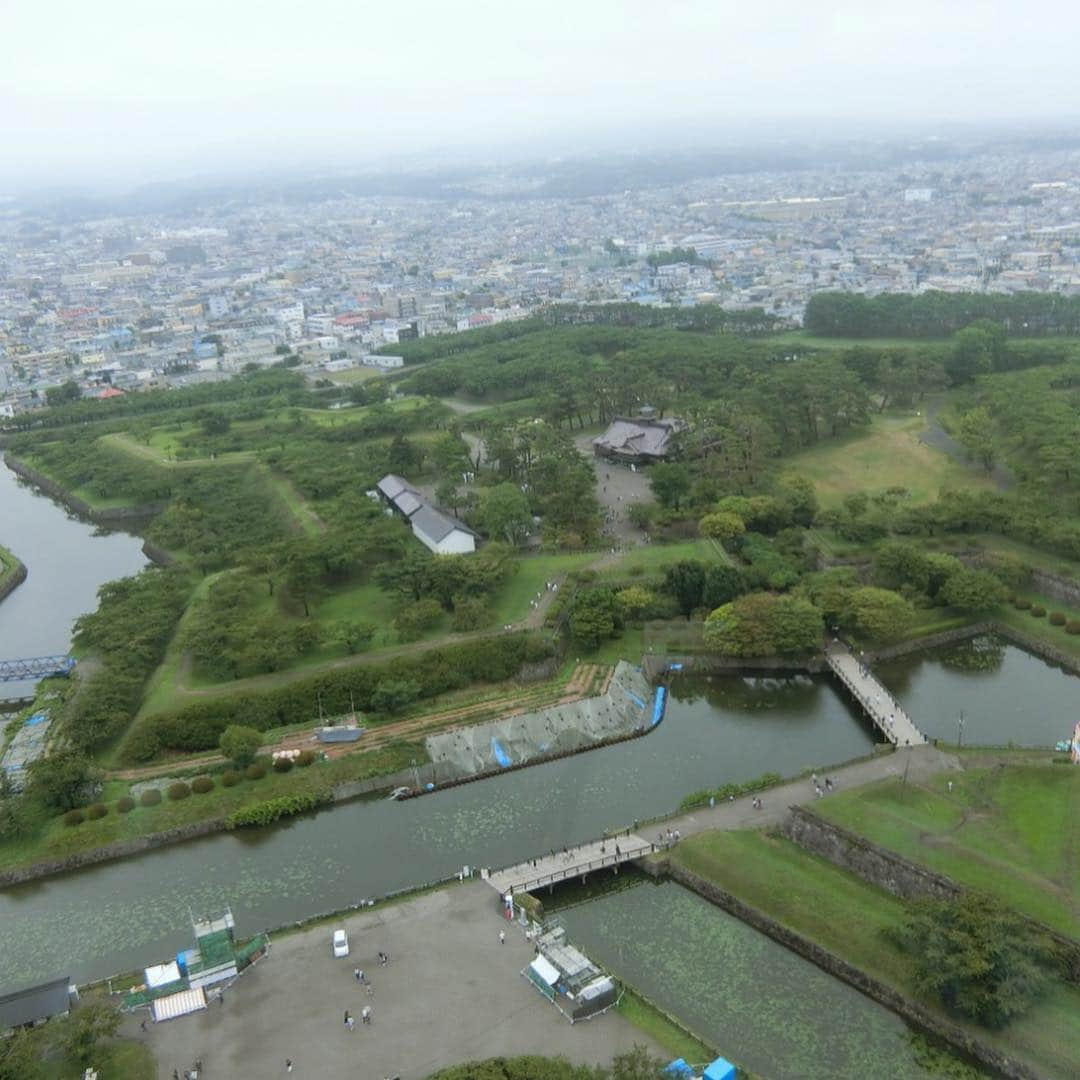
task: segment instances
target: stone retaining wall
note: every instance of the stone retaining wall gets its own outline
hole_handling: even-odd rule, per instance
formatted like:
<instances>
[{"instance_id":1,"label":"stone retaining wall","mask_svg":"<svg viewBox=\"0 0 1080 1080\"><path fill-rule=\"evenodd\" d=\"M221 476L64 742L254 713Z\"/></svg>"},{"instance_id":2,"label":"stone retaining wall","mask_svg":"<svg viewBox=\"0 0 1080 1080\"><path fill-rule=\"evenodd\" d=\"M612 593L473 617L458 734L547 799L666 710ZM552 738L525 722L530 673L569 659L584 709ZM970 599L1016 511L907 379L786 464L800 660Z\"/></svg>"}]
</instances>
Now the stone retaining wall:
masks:
<instances>
[{"instance_id":1,"label":"stone retaining wall","mask_svg":"<svg viewBox=\"0 0 1080 1080\"><path fill-rule=\"evenodd\" d=\"M131 507L94 508L84 500L70 492L54 480L16 458L7 452L4 456L4 462L10 470L70 509L78 515L96 523L105 525L140 521L159 513L168 505L167 501L143 504Z\"/></svg>"},{"instance_id":2,"label":"stone retaining wall","mask_svg":"<svg viewBox=\"0 0 1080 1080\"><path fill-rule=\"evenodd\" d=\"M642 668L650 682L657 682L667 673L672 664L682 664L681 674L707 674L804 673L815 674L829 670L822 654L806 657L779 657L743 658L713 655L648 655L642 658Z\"/></svg>"},{"instance_id":3,"label":"stone retaining wall","mask_svg":"<svg viewBox=\"0 0 1080 1080\"><path fill-rule=\"evenodd\" d=\"M1074 607L1080 607L1080 584L1050 572L1036 569L1032 571L1032 583L1036 590L1056 600Z\"/></svg>"},{"instance_id":4,"label":"stone retaining wall","mask_svg":"<svg viewBox=\"0 0 1080 1080\"><path fill-rule=\"evenodd\" d=\"M952 879L911 862L855 833L841 827L800 806L792 806L781 828L785 836L800 847L884 890L905 900L924 898L950 899L963 892L963 886ZM1059 959L1062 976L1069 982L1080 986L1080 942L1026 916L1020 916L1038 934L1050 940Z\"/></svg>"},{"instance_id":5,"label":"stone retaining wall","mask_svg":"<svg viewBox=\"0 0 1080 1080\"><path fill-rule=\"evenodd\" d=\"M671 878L822 969L852 986L918 1028L942 1040L957 1050L1010 1080L1040 1080L1040 1075L1024 1063L999 1052L943 1017L930 1011L893 988L853 966L810 940L791 930L717 886L669 860L663 868ZM654 868L647 871L656 875Z\"/></svg>"}]
</instances>

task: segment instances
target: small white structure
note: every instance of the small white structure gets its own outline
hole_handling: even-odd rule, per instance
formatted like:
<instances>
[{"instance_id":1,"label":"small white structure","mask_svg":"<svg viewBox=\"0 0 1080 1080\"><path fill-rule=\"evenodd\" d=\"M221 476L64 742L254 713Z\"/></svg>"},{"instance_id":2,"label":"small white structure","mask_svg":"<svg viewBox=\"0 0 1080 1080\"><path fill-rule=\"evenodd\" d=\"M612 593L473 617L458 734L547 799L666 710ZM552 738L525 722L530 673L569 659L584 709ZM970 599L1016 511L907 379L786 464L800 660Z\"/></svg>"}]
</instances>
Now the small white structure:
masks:
<instances>
[{"instance_id":1,"label":"small white structure","mask_svg":"<svg viewBox=\"0 0 1080 1080\"><path fill-rule=\"evenodd\" d=\"M400 356L379 355L373 354L368 354L362 357L362 363L366 366L370 366L379 368L383 370L398 369L404 367L404 358Z\"/></svg>"}]
</instances>

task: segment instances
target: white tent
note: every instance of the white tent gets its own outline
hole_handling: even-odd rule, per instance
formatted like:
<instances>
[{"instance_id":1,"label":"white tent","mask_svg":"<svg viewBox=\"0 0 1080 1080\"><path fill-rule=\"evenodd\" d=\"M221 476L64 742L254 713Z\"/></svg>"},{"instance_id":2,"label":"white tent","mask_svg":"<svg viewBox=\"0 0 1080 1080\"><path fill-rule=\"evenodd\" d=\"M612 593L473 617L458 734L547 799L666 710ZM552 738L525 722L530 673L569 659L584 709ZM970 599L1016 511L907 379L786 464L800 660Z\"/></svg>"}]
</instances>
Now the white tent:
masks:
<instances>
[{"instance_id":1,"label":"white tent","mask_svg":"<svg viewBox=\"0 0 1080 1080\"><path fill-rule=\"evenodd\" d=\"M153 1020L157 1022L171 1019L206 1009L207 1005L204 990L200 989L182 991L153 1001L152 1006Z\"/></svg>"}]
</instances>

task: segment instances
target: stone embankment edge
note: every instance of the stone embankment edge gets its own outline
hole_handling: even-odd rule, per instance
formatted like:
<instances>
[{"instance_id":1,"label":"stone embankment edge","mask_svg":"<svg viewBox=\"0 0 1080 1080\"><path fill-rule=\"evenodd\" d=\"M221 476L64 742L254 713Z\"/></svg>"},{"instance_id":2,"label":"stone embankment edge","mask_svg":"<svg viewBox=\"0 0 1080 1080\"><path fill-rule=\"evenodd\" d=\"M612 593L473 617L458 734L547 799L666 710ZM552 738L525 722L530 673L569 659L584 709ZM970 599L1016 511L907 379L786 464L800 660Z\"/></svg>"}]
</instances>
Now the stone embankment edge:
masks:
<instances>
[{"instance_id":1,"label":"stone embankment edge","mask_svg":"<svg viewBox=\"0 0 1080 1080\"><path fill-rule=\"evenodd\" d=\"M27 568L17 557L11 554L16 564L11 572L0 584L0 602L7 598L15 589L27 579Z\"/></svg>"},{"instance_id":2,"label":"stone embankment edge","mask_svg":"<svg viewBox=\"0 0 1080 1080\"><path fill-rule=\"evenodd\" d=\"M653 877L667 876L790 950L884 1006L918 1029L938 1039L1010 1080L1042 1080L1042 1076L1024 1063L1004 1055L875 978L857 968L717 886L667 859L642 861L638 865Z\"/></svg>"},{"instance_id":3,"label":"stone embankment edge","mask_svg":"<svg viewBox=\"0 0 1080 1080\"><path fill-rule=\"evenodd\" d=\"M856 876L872 885L904 900L923 898L950 899L964 892L964 887L953 879L918 865L887 849L822 817L805 807L792 805L780 831L797 846ZM1080 942L1031 917L1017 913L1034 932L1052 942L1064 980L1080 986Z\"/></svg>"},{"instance_id":4,"label":"stone embankment edge","mask_svg":"<svg viewBox=\"0 0 1080 1080\"><path fill-rule=\"evenodd\" d=\"M70 509L78 515L98 524L115 524L148 518L162 511L168 504L164 501L133 506L96 509L52 479L14 456L10 452L6 452L3 459L6 466L19 477L27 481Z\"/></svg>"},{"instance_id":5,"label":"stone embankment edge","mask_svg":"<svg viewBox=\"0 0 1080 1080\"><path fill-rule=\"evenodd\" d=\"M45 860L25 866L0 871L0 889L9 887L107 862L123 859L162 847L227 831L224 818L211 819L115 842L85 851L78 852L61 859ZM361 798L376 792L388 790L414 780L414 770L410 768L391 774L385 774L358 781L346 782L336 786L331 793L331 806Z\"/></svg>"}]
</instances>

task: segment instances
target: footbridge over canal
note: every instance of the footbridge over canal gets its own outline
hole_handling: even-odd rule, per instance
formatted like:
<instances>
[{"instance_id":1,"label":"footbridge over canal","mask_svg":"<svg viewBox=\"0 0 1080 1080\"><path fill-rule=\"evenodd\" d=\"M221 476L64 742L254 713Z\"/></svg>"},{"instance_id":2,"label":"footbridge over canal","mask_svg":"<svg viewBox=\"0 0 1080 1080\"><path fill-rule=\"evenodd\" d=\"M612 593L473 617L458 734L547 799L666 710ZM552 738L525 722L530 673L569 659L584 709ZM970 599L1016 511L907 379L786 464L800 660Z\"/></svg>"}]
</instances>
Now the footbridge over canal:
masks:
<instances>
[{"instance_id":1,"label":"footbridge over canal","mask_svg":"<svg viewBox=\"0 0 1080 1080\"><path fill-rule=\"evenodd\" d=\"M504 897L527 892L584 876L591 872L611 868L617 872L619 865L636 860L657 850L657 845L631 833L625 833L613 838L606 838L551 852L512 866L487 872L486 880Z\"/></svg>"},{"instance_id":2,"label":"footbridge over canal","mask_svg":"<svg viewBox=\"0 0 1080 1080\"><path fill-rule=\"evenodd\" d=\"M69 675L77 663L73 657L65 655L50 656L7 660L0 660L0 682L36 679L52 676Z\"/></svg>"},{"instance_id":3,"label":"footbridge over canal","mask_svg":"<svg viewBox=\"0 0 1080 1080\"><path fill-rule=\"evenodd\" d=\"M898 747L924 745L928 740L900 706L845 644L837 641L830 644L826 651L826 660L829 666L867 714L886 740Z\"/></svg>"}]
</instances>

